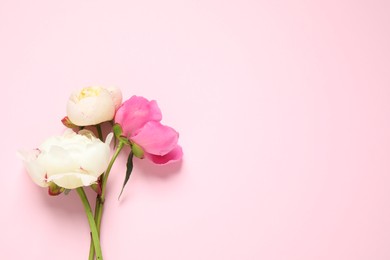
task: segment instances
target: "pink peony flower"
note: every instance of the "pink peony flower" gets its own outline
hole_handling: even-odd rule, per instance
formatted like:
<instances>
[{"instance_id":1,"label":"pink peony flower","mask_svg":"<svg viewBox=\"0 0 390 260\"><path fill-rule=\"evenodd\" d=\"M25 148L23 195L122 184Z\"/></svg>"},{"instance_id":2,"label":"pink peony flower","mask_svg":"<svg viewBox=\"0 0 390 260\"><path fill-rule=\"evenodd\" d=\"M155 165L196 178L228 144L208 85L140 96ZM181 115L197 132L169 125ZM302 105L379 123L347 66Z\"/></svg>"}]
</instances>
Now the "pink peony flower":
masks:
<instances>
[{"instance_id":1,"label":"pink peony flower","mask_svg":"<svg viewBox=\"0 0 390 260\"><path fill-rule=\"evenodd\" d=\"M162 114L155 100L149 101L143 97L133 96L120 106L115 115L115 122L121 125L124 134L131 142L136 144L142 148L145 157L157 164L165 164L172 161L176 161L181 159L183 154L182 149L178 144L179 134L173 128L161 124Z\"/></svg>"}]
</instances>

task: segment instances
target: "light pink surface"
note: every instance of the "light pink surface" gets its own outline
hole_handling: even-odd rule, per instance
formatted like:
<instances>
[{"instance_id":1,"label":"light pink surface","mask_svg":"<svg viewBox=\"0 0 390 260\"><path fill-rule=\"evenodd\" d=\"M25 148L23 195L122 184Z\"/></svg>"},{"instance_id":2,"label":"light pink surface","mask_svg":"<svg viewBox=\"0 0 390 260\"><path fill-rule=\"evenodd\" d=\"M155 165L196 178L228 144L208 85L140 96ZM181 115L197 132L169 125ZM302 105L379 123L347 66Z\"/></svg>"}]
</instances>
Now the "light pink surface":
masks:
<instances>
[{"instance_id":1,"label":"light pink surface","mask_svg":"<svg viewBox=\"0 0 390 260\"><path fill-rule=\"evenodd\" d=\"M102 246L106 260L197 260L201 259L242 260L364 260L390 260L390 76L390 1L268 1L264 0L140 1L43 1L1 0L0 5L0 62L2 161L1 178L0 259L87 259L89 241L88 226L81 204L75 194L51 198L29 179L16 155L18 148L34 148L48 136L59 134L63 129L60 120L65 114L67 98L74 89L94 84L115 85L122 88L125 98L135 94L157 100L164 115L163 122L178 130L185 155L182 163L160 168L146 161L137 161L127 189L118 203L117 198L123 178L125 157L120 158L110 179L102 232Z\"/></svg>"}]
</instances>

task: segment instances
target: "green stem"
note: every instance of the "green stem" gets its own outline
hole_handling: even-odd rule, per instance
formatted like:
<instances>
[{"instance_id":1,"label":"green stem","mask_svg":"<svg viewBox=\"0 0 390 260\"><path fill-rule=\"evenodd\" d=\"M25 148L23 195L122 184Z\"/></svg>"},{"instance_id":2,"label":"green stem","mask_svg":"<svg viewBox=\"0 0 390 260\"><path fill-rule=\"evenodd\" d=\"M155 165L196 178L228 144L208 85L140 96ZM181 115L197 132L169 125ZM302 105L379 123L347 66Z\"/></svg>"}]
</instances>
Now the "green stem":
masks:
<instances>
[{"instance_id":1,"label":"green stem","mask_svg":"<svg viewBox=\"0 0 390 260\"><path fill-rule=\"evenodd\" d=\"M93 260L95 259L94 255L95 257L95 251L93 242L92 237L92 233L91 236L91 240L90 245L89 256L88 260Z\"/></svg>"},{"instance_id":2,"label":"green stem","mask_svg":"<svg viewBox=\"0 0 390 260\"><path fill-rule=\"evenodd\" d=\"M102 175L101 180L101 194L96 197L95 213L94 218L99 236L100 236L100 230L102 218L103 208L105 199L106 189L107 180L109 176L109 174L114 163L125 144L124 143L120 141L118 146L104 174ZM94 258L94 245L91 240L90 247L89 256L89 260L93 260Z\"/></svg>"},{"instance_id":3,"label":"green stem","mask_svg":"<svg viewBox=\"0 0 390 260\"><path fill-rule=\"evenodd\" d=\"M110 162L104 175L103 176L101 186L102 184L102 191L100 197L101 203L104 204L106 187L108 176L109 178L109 174L114 163L118 156L125 144L124 142L120 141L118 146Z\"/></svg>"},{"instance_id":4,"label":"green stem","mask_svg":"<svg viewBox=\"0 0 390 260\"><path fill-rule=\"evenodd\" d=\"M100 243L99 236L97 228L92 212L90 205L83 188L81 187L80 187L76 189L79 195L84 207L88 220L92 236L92 240L96 253L96 259L99 260L103 260L103 258Z\"/></svg>"},{"instance_id":5,"label":"green stem","mask_svg":"<svg viewBox=\"0 0 390 260\"><path fill-rule=\"evenodd\" d=\"M99 139L103 142L104 142L103 137L101 126L100 124L96 125L95 126L97 130Z\"/></svg>"}]
</instances>

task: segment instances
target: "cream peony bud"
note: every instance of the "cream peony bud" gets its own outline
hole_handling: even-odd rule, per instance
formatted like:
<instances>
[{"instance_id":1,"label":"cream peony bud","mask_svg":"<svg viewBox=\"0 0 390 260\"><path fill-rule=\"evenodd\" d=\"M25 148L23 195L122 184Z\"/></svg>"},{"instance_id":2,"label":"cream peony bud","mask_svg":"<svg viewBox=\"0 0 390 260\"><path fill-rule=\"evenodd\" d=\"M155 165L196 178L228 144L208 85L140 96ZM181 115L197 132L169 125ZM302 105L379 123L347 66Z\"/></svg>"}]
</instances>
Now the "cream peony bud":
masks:
<instances>
[{"instance_id":1,"label":"cream peony bud","mask_svg":"<svg viewBox=\"0 0 390 260\"><path fill-rule=\"evenodd\" d=\"M67 115L72 123L76 125L81 126L95 125L103 122L112 120L114 117L116 109L121 105L122 100L122 96L121 91L117 88L113 87L109 88L97 87L87 87L78 92L74 92L70 97L67 104Z\"/></svg>"},{"instance_id":2,"label":"cream peony bud","mask_svg":"<svg viewBox=\"0 0 390 260\"><path fill-rule=\"evenodd\" d=\"M83 186L88 186L97 182L98 178L106 169L109 163L110 157L110 148L109 146L113 136L111 132L104 143L94 136L92 132L85 130L81 131L77 134L68 128L62 136L57 136L49 138L41 144L39 148L30 152L20 152L24 162L25 168L35 183L43 187L49 186L51 182L63 188L72 189Z\"/></svg>"},{"instance_id":3,"label":"cream peony bud","mask_svg":"<svg viewBox=\"0 0 390 260\"><path fill-rule=\"evenodd\" d=\"M112 98L114 102L115 107L115 111L121 106L122 102L122 93L120 89L116 87L109 87L105 88L107 89L112 97Z\"/></svg>"}]
</instances>

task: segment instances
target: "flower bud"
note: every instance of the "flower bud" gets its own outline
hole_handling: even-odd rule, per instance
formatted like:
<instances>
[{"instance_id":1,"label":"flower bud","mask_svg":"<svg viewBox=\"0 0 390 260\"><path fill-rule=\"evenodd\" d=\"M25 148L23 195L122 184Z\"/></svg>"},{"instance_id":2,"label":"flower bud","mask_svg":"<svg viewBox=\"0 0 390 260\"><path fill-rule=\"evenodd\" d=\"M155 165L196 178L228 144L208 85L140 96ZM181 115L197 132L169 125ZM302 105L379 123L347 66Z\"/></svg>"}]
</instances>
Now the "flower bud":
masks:
<instances>
[{"instance_id":1,"label":"flower bud","mask_svg":"<svg viewBox=\"0 0 390 260\"><path fill-rule=\"evenodd\" d=\"M70 97L68 101L67 108L67 114L70 120L76 125L81 126L96 125L100 123L112 120L114 118L115 112L121 103L122 97L120 90L116 88L90 87L86 87L77 92L74 92Z\"/></svg>"},{"instance_id":2,"label":"flower bud","mask_svg":"<svg viewBox=\"0 0 390 260\"><path fill-rule=\"evenodd\" d=\"M62 193L65 189L59 186L52 182L50 182L48 188L48 194L52 196L56 196Z\"/></svg>"},{"instance_id":3,"label":"flower bud","mask_svg":"<svg viewBox=\"0 0 390 260\"><path fill-rule=\"evenodd\" d=\"M135 143L133 143L131 147L133 153L135 157L142 159L144 158L144 152L142 148L138 145Z\"/></svg>"}]
</instances>

